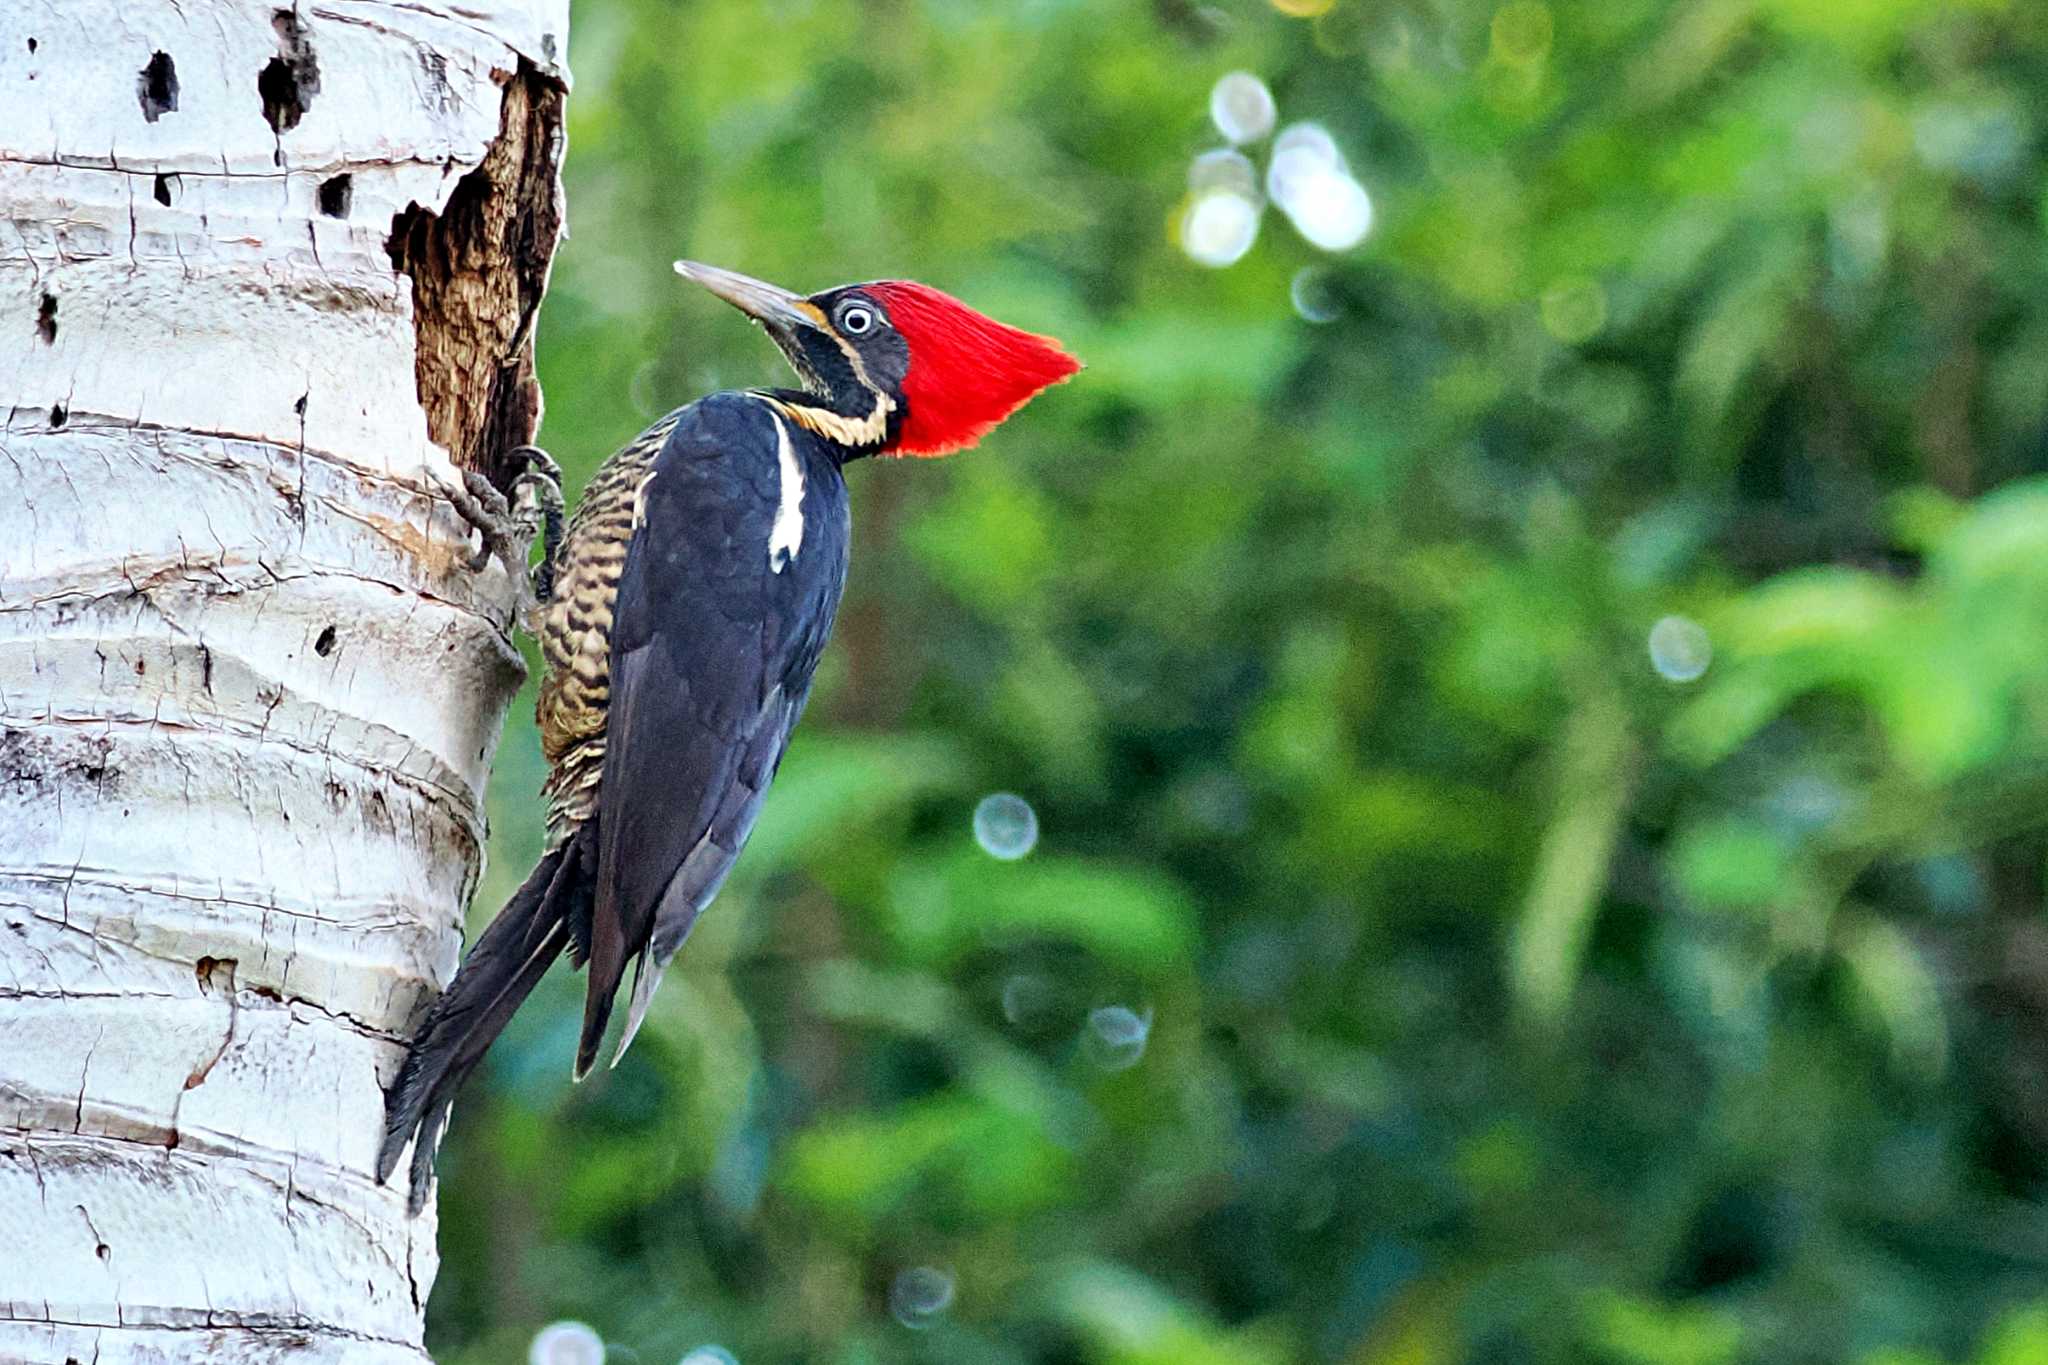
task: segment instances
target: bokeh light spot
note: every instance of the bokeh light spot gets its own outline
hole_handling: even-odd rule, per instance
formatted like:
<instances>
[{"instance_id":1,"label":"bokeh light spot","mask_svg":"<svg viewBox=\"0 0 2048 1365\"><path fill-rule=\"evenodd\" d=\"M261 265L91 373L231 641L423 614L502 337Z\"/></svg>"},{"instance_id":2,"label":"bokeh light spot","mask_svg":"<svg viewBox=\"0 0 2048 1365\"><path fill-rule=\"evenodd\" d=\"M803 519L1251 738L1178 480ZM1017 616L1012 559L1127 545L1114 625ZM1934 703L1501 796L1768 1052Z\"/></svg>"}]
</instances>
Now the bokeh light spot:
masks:
<instances>
[{"instance_id":1,"label":"bokeh light spot","mask_svg":"<svg viewBox=\"0 0 2048 1365\"><path fill-rule=\"evenodd\" d=\"M1334 171L1309 177L1282 207L1299 233L1312 245L1329 252L1344 251L1360 243L1370 230L1373 218L1372 204L1363 186L1343 171Z\"/></svg>"},{"instance_id":2,"label":"bokeh light spot","mask_svg":"<svg viewBox=\"0 0 2048 1365\"><path fill-rule=\"evenodd\" d=\"M658 360L648 359L636 367L629 381L628 398L634 409L644 419L649 419L668 410L662 401L659 385L661 377L661 366Z\"/></svg>"},{"instance_id":3,"label":"bokeh light spot","mask_svg":"<svg viewBox=\"0 0 2048 1365\"><path fill-rule=\"evenodd\" d=\"M2002 183L2023 160L2027 139L2022 116L2003 104L1940 100L1923 108L1912 119L1914 149L1931 168L1969 176L1985 183Z\"/></svg>"},{"instance_id":4,"label":"bokeh light spot","mask_svg":"<svg viewBox=\"0 0 2048 1365\"><path fill-rule=\"evenodd\" d=\"M1281 13L1298 18L1316 18L1334 8L1335 0L1271 0L1273 7Z\"/></svg>"},{"instance_id":5,"label":"bokeh light spot","mask_svg":"<svg viewBox=\"0 0 2048 1365\"><path fill-rule=\"evenodd\" d=\"M1249 199L1256 199L1258 192L1258 175L1255 167L1248 157L1232 149L1216 149L1194 157L1189 167L1188 182L1190 191L1197 194L1210 191L1226 191L1240 194Z\"/></svg>"},{"instance_id":6,"label":"bokeh light spot","mask_svg":"<svg viewBox=\"0 0 2048 1365\"><path fill-rule=\"evenodd\" d=\"M1325 251L1344 251L1362 241L1373 223L1373 208L1366 190L1352 176L1331 134L1317 123L1291 124L1276 137L1267 175L1267 191L1307 242Z\"/></svg>"},{"instance_id":7,"label":"bokeh light spot","mask_svg":"<svg viewBox=\"0 0 2048 1365\"><path fill-rule=\"evenodd\" d=\"M1696 680L1706 672L1712 660L1712 640L1704 627L1692 619L1677 615L1669 615L1658 620L1649 631L1648 648L1652 664L1657 673L1668 681L1683 683Z\"/></svg>"},{"instance_id":8,"label":"bokeh light spot","mask_svg":"<svg viewBox=\"0 0 2048 1365\"><path fill-rule=\"evenodd\" d=\"M945 1271L929 1266L918 1266L901 1271L892 1282L889 1296L891 1312L903 1326L917 1330L926 1328L952 1305L955 1292L954 1278Z\"/></svg>"},{"instance_id":9,"label":"bokeh light spot","mask_svg":"<svg viewBox=\"0 0 2048 1365\"><path fill-rule=\"evenodd\" d=\"M1114 1005L1096 1008L1090 1012L1083 1038L1084 1051L1094 1064L1107 1071L1122 1071L1134 1066L1142 1059L1149 1039L1151 1021L1149 1011L1143 1016L1125 1006Z\"/></svg>"},{"instance_id":10,"label":"bokeh light spot","mask_svg":"<svg viewBox=\"0 0 2048 1365\"><path fill-rule=\"evenodd\" d=\"M602 1365L606 1352L602 1338L591 1326L578 1321L566 1320L547 1325L536 1334L529 1347L528 1365Z\"/></svg>"},{"instance_id":11,"label":"bokeh light spot","mask_svg":"<svg viewBox=\"0 0 2048 1365\"><path fill-rule=\"evenodd\" d=\"M677 1365L738 1365L737 1357L719 1345L706 1344L690 1351L679 1361Z\"/></svg>"},{"instance_id":12,"label":"bokeh light spot","mask_svg":"<svg viewBox=\"0 0 2048 1365\"><path fill-rule=\"evenodd\" d=\"M1272 163L1268 175L1269 192L1277 199L1276 185L1284 184L1288 176L1309 174L1332 166L1341 166L1344 162L1333 137L1323 125L1312 122L1299 122L1289 125L1274 139Z\"/></svg>"},{"instance_id":13,"label":"bokeh light spot","mask_svg":"<svg viewBox=\"0 0 2048 1365\"><path fill-rule=\"evenodd\" d=\"M1181 222L1180 235L1182 249L1197 263L1214 268L1228 267L1242 258L1256 241L1261 207L1254 199L1240 193L1218 189L1198 194L1190 202Z\"/></svg>"},{"instance_id":14,"label":"bokeh light spot","mask_svg":"<svg viewBox=\"0 0 2048 1365\"><path fill-rule=\"evenodd\" d=\"M1341 315L1341 305L1324 272L1314 267L1305 267L1296 272L1290 283L1290 300L1297 314L1306 321L1317 325L1333 322Z\"/></svg>"},{"instance_id":15,"label":"bokeh light spot","mask_svg":"<svg viewBox=\"0 0 2048 1365\"><path fill-rule=\"evenodd\" d=\"M1032 851L1038 841L1039 829L1035 811L1023 798L1011 793L995 793L983 798L975 808L972 821L975 839L984 851L996 858L1006 861L1021 859Z\"/></svg>"},{"instance_id":16,"label":"bokeh light spot","mask_svg":"<svg viewBox=\"0 0 2048 1365\"><path fill-rule=\"evenodd\" d=\"M1366 42L1366 55L1372 63L1389 71L1405 71L1414 64L1416 44L1414 30L1397 14L1390 17L1368 32Z\"/></svg>"},{"instance_id":17,"label":"bokeh light spot","mask_svg":"<svg viewBox=\"0 0 2048 1365\"><path fill-rule=\"evenodd\" d=\"M1883 197L1879 193L1865 191L1834 205L1828 213L1828 262L1835 275L1844 281L1860 283L1877 275L1883 267L1891 244L1891 225Z\"/></svg>"},{"instance_id":18,"label":"bokeh light spot","mask_svg":"<svg viewBox=\"0 0 2048 1365\"><path fill-rule=\"evenodd\" d=\"M1250 72L1233 71L1220 78L1212 88L1210 99L1210 115L1219 132L1234 145L1260 140L1271 133L1276 122L1277 108L1270 90L1263 80Z\"/></svg>"}]
</instances>

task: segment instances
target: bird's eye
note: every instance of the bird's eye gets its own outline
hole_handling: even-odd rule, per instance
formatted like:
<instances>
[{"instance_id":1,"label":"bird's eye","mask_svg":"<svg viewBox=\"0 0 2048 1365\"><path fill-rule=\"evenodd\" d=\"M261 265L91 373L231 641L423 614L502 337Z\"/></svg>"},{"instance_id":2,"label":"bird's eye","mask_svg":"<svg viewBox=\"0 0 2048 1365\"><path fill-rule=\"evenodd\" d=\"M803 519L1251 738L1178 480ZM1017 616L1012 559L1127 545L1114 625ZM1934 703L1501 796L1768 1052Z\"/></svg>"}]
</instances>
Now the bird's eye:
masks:
<instances>
[{"instance_id":1,"label":"bird's eye","mask_svg":"<svg viewBox=\"0 0 2048 1365\"><path fill-rule=\"evenodd\" d=\"M871 331L875 321L875 314L869 307L859 304L852 304L844 308L840 314L840 328L850 335L858 336Z\"/></svg>"}]
</instances>

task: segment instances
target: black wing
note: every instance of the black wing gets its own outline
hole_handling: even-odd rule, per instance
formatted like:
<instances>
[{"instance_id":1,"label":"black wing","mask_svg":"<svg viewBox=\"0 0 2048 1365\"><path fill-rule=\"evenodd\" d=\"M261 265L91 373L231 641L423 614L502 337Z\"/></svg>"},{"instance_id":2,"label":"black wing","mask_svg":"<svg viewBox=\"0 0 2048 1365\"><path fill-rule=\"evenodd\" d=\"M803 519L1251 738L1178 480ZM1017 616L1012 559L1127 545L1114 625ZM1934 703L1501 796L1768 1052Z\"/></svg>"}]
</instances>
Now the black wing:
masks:
<instances>
[{"instance_id":1,"label":"black wing","mask_svg":"<svg viewBox=\"0 0 2048 1365\"><path fill-rule=\"evenodd\" d=\"M771 570L769 543L782 493L777 447L796 438L763 401L738 395L718 395L692 406L672 431L641 494L639 518L620 578L611 634L611 689L599 799L597 888L588 939L590 977L577 1075L593 1063L626 963L654 943L657 966L673 952L732 866L749 832L803 703L843 588L846 554L845 499L835 463L802 458L804 538L796 553Z\"/></svg>"}]
</instances>

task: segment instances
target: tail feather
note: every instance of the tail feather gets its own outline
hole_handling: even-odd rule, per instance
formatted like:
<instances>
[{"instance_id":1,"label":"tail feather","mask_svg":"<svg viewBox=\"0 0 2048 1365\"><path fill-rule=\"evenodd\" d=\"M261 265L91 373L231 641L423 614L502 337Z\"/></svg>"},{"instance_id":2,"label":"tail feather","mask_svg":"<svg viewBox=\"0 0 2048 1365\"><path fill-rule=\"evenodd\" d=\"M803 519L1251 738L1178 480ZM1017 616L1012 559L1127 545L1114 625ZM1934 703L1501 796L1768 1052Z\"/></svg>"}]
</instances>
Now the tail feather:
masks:
<instances>
[{"instance_id":1,"label":"tail feather","mask_svg":"<svg viewBox=\"0 0 2048 1365\"><path fill-rule=\"evenodd\" d=\"M587 988L584 1023L572 1075L577 1082L583 1080L595 1064L606 1031L623 970L605 975L593 964Z\"/></svg>"},{"instance_id":2,"label":"tail feather","mask_svg":"<svg viewBox=\"0 0 2048 1365\"><path fill-rule=\"evenodd\" d=\"M414 1142L409 1205L414 1213L422 1206L431 1181L436 1145L457 1091L528 994L570 942L570 923L588 901L590 877L584 834L549 852L475 943L447 991L432 1006L387 1094L384 1134L374 1170L379 1183L389 1178L409 1140Z\"/></svg>"},{"instance_id":3,"label":"tail feather","mask_svg":"<svg viewBox=\"0 0 2048 1365\"><path fill-rule=\"evenodd\" d=\"M585 1014L578 1051L572 1074L575 1081L582 1081L595 1064L628 960L618 933L607 935L603 932L611 922L599 915L590 940L592 946L588 954Z\"/></svg>"},{"instance_id":4,"label":"tail feather","mask_svg":"<svg viewBox=\"0 0 2048 1365\"><path fill-rule=\"evenodd\" d=\"M623 1057L642 1025L656 988L660 983L665 967L653 965L651 948L636 959L635 976L626 1023L609 1065L615 1068Z\"/></svg>"},{"instance_id":5,"label":"tail feather","mask_svg":"<svg viewBox=\"0 0 2048 1365\"><path fill-rule=\"evenodd\" d=\"M439 1139L451 1114L453 1100L493 1040L561 952L568 936L558 922L519 968L517 974L465 1034L432 1083L416 1119L417 1127L409 1176L408 1211L415 1215L421 1210L432 1183ZM380 1154L380 1179L403 1148L406 1133L387 1129L384 1152Z\"/></svg>"}]
</instances>

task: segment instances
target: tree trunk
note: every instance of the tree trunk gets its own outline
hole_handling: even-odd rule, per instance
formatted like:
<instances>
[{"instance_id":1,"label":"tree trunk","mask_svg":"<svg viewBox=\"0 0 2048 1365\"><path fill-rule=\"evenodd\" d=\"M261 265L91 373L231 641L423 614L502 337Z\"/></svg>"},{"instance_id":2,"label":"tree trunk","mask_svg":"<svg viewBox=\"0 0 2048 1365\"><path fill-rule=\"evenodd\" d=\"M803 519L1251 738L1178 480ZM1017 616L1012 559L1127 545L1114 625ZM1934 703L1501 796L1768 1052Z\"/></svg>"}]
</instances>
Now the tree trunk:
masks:
<instances>
[{"instance_id":1,"label":"tree trunk","mask_svg":"<svg viewBox=\"0 0 2048 1365\"><path fill-rule=\"evenodd\" d=\"M504 709L520 677L507 573L466 567L475 539L445 496L458 464L487 471L538 423L529 327L556 239L567 0L307 0L294 10L240 0L5 0L0 5L0 1159L0 1361L421 1361L422 1308L435 1270L432 1215L406 1220L404 1191L371 1183L382 1090L415 1007L452 972L483 845L481 793Z\"/></svg>"}]
</instances>

